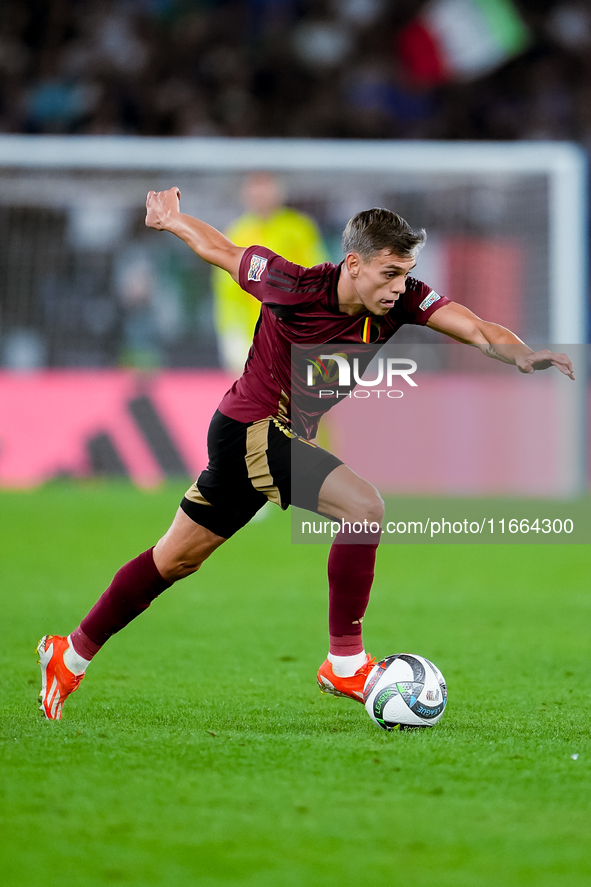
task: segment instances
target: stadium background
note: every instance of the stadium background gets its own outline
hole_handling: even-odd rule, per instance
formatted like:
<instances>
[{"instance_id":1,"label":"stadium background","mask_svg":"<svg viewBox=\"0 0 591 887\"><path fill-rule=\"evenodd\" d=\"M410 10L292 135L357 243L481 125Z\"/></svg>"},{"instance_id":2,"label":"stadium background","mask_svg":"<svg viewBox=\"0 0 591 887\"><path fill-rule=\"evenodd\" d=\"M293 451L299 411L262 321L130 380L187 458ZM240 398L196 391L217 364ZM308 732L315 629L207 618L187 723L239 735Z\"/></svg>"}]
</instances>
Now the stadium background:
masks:
<instances>
[{"instance_id":1,"label":"stadium background","mask_svg":"<svg viewBox=\"0 0 591 887\"><path fill-rule=\"evenodd\" d=\"M365 630L369 650L381 654L401 645L428 655L441 666L450 686L450 708L436 731L382 735L358 707L317 694L313 675L326 646L325 548L289 546L286 518L277 509L244 530L195 576L180 584L105 648L59 724L37 720L38 669L31 654L34 643L45 631L71 631L122 563L164 532L187 479L204 463L203 429L228 379L218 365L208 272L175 238L144 231L141 205L151 177L126 195L124 219L66 206L63 189L97 191L96 177L23 174L0 172L0 601L4 639L0 649L2 787L0 853L6 884L98 887L119 882L154 887L194 883L208 887L355 887L395 878L417 887L498 887L587 887L591 873L587 843L591 772L588 721L589 546L384 546ZM363 142L570 140L588 154L591 134L591 15L586 1L519 0L514 4L528 37L518 50L463 77L435 63L417 65L415 24L428 5L410 0L123 0L3 2L0 12L0 131L8 138L41 136L355 139ZM496 305L504 321L543 339L549 331L548 313L528 310L547 274L538 269L528 286L499 301L499 255L519 281L522 259L507 241L503 208L514 203L513 224L541 233L539 188L484 201L485 216L474 217L474 184L429 203L401 205L431 231L431 274L446 274L450 255L469 246L476 265L453 281L454 293L480 311ZM291 203L317 217L333 257L346 208L323 203L293 181ZM224 225L239 212L238 178L224 178L207 205L208 220ZM143 359L131 355L126 331L135 317L144 336ZM459 492L462 469L477 470L456 458L450 493ZM519 502L499 499L507 517L520 517ZM536 389L537 417L544 419L545 391ZM489 285L475 293L471 282L485 276ZM451 371L467 370L454 350ZM502 425L496 441L511 451ZM483 488L475 475L469 493Z\"/></svg>"},{"instance_id":2,"label":"stadium background","mask_svg":"<svg viewBox=\"0 0 591 887\"><path fill-rule=\"evenodd\" d=\"M55 2L4 5L0 46L0 130L8 140L17 134L91 136L264 138L272 137L408 141L413 140L574 140L586 151L589 137L589 56L591 19L585 3L485 3L493 23L500 10L511 18L512 44L483 45L467 59L448 46L445 66L429 31L429 9L454 10L453 0L389 4L376 0L347 0L341 3L275 0L244 2L91 2ZM196 476L205 459L202 442L211 406L231 380L222 373L213 322L211 273L173 238L158 237L142 226L143 191L181 183L185 208L223 229L240 214L240 169L214 174L119 175L104 170L20 169L14 165L0 170L0 341L1 485L19 487L62 476L127 476L147 485L170 476ZM348 217L367 204L387 205L428 230L431 237L418 274L438 290L516 331L533 344L550 342L547 183L536 176L487 180L484 175L432 187L365 174L354 180L286 171L287 203L318 221L330 258L340 259L339 234ZM562 489L542 472L516 487L523 468L516 462L503 478L483 457L480 474L467 484L431 484L427 492L552 494ZM371 479L388 492L416 490L415 482L382 469ZM450 430L426 421L418 436L449 438ZM541 460L556 461L561 455L552 444ZM490 435L485 427L474 445L479 452ZM467 413L455 425L463 428L474 413L466 400ZM417 341L417 333L406 330L398 341ZM184 408L180 379L194 410ZM346 438L349 426L336 430L334 440ZM456 353L450 364L461 370L462 356ZM459 0L464 12L477 2ZM465 42L475 38L466 24Z\"/></svg>"}]
</instances>

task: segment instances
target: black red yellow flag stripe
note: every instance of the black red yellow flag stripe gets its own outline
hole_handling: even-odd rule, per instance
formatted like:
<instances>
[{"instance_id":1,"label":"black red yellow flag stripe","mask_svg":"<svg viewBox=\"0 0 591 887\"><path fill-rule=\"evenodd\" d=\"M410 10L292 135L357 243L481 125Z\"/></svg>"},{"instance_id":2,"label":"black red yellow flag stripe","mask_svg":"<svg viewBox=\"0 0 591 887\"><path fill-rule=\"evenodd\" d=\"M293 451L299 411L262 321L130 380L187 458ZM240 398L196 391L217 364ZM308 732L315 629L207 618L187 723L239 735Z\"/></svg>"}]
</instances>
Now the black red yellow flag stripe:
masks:
<instances>
[{"instance_id":1,"label":"black red yellow flag stripe","mask_svg":"<svg viewBox=\"0 0 591 887\"><path fill-rule=\"evenodd\" d=\"M362 321L361 340L365 343L373 343L377 342L380 336L380 331L381 327L379 319L368 316Z\"/></svg>"}]
</instances>

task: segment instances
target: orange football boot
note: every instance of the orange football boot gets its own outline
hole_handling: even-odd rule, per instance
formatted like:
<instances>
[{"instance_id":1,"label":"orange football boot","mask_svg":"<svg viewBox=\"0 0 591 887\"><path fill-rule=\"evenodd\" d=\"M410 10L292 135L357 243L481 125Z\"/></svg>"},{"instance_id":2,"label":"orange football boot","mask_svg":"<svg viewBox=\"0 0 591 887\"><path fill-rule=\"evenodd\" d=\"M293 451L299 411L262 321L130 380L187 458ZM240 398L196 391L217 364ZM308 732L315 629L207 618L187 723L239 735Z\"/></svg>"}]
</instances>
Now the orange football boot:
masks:
<instances>
[{"instance_id":1,"label":"orange football boot","mask_svg":"<svg viewBox=\"0 0 591 887\"><path fill-rule=\"evenodd\" d=\"M331 662L327 658L318 671L317 682L322 692L350 698L364 704L363 692L365 683L371 670L376 663L376 659L367 655L365 664L350 677L339 677L334 674Z\"/></svg>"},{"instance_id":2,"label":"orange football boot","mask_svg":"<svg viewBox=\"0 0 591 887\"><path fill-rule=\"evenodd\" d=\"M51 635L46 635L39 642L37 649L42 676L42 688L40 692L41 703L40 710L44 712L47 719L61 719L63 705L68 696L77 689L85 674L74 675L64 664L63 656L69 645L67 637Z\"/></svg>"}]
</instances>

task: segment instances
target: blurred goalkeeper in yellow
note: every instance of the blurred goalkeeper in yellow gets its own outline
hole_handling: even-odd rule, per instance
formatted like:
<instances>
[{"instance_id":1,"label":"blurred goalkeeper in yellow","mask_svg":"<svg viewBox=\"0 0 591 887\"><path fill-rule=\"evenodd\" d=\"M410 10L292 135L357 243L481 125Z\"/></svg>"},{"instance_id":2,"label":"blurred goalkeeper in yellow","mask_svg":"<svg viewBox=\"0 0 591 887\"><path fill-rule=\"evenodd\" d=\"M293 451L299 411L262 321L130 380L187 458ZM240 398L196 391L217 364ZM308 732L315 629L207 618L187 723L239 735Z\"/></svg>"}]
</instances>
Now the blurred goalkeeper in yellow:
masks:
<instances>
[{"instance_id":1,"label":"blurred goalkeeper in yellow","mask_svg":"<svg viewBox=\"0 0 591 887\"><path fill-rule=\"evenodd\" d=\"M285 189L277 177L268 172L256 172L247 176L242 185L241 196L246 212L233 222L224 233L237 246L247 246L254 243L263 244L292 262L305 267L311 267L330 260L316 224L310 217L284 205ZM213 269L212 281L214 300L214 318L220 358L223 367L233 374L241 374L253 337L253 332L261 310L261 304L242 289L221 268Z\"/></svg>"}]
</instances>

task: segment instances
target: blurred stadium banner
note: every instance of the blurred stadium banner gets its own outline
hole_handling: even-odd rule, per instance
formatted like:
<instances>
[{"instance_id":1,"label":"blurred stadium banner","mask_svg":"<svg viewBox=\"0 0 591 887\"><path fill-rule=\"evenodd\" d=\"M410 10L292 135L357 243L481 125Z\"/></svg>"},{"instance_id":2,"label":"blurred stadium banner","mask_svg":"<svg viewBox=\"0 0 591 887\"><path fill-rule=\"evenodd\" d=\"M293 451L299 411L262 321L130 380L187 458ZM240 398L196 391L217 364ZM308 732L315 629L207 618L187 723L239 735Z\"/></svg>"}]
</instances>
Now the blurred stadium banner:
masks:
<instances>
[{"instance_id":1,"label":"blurred stadium banner","mask_svg":"<svg viewBox=\"0 0 591 887\"><path fill-rule=\"evenodd\" d=\"M152 486L169 477L195 477L207 462L206 437L210 419L231 380L221 371L167 371L149 377L130 371L63 370L26 373L0 373L0 485L7 487L27 487L61 477L121 476L129 478L140 485Z\"/></svg>"},{"instance_id":2,"label":"blurred stadium banner","mask_svg":"<svg viewBox=\"0 0 591 887\"><path fill-rule=\"evenodd\" d=\"M567 459L571 444L563 432L569 423L567 399L575 388L570 381L547 373L528 379L503 366L503 372L473 376L466 373L418 373L419 386L408 396L386 401L375 397L344 399L326 418L331 447L348 465L386 493L425 493L437 495L510 495L531 497L568 495L573 489L573 464ZM209 421L232 378L219 371L162 371L149 376L128 371L39 371L27 374L0 373L0 487L27 488L58 478L122 477L147 487L171 477L195 478L207 463L206 439Z\"/></svg>"}]
</instances>

